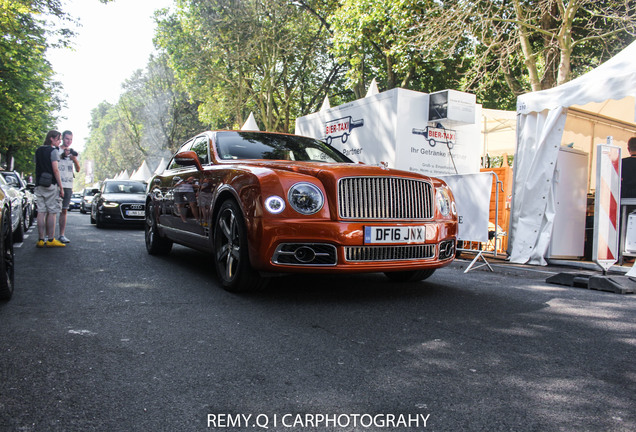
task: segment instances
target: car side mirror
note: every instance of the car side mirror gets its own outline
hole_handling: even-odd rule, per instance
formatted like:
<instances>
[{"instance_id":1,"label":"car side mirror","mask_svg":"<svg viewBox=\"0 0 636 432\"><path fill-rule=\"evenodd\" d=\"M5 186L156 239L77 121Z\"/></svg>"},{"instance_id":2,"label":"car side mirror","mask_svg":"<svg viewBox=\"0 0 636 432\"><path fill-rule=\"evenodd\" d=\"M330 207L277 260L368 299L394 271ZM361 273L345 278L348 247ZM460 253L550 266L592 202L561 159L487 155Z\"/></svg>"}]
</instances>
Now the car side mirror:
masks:
<instances>
[{"instance_id":1,"label":"car side mirror","mask_svg":"<svg viewBox=\"0 0 636 432\"><path fill-rule=\"evenodd\" d=\"M199 159L196 153L192 151L184 151L175 155L174 159L176 163L182 166L196 166L197 170L202 171L203 169Z\"/></svg>"}]
</instances>

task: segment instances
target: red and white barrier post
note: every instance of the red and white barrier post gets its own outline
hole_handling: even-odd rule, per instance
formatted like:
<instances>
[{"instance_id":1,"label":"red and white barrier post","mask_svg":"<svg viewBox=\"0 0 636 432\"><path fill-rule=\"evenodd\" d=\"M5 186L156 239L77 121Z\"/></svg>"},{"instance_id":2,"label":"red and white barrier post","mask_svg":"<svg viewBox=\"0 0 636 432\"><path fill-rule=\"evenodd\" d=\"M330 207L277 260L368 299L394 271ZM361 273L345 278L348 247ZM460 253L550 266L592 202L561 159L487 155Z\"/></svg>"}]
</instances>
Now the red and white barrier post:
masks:
<instances>
[{"instance_id":1,"label":"red and white barrier post","mask_svg":"<svg viewBox=\"0 0 636 432\"><path fill-rule=\"evenodd\" d=\"M595 201L594 230L593 260L602 268L604 273L618 260L619 246L619 219L621 175L621 148L612 145L612 137L608 137L608 144L598 144L597 150L596 190Z\"/></svg>"}]
</instances>

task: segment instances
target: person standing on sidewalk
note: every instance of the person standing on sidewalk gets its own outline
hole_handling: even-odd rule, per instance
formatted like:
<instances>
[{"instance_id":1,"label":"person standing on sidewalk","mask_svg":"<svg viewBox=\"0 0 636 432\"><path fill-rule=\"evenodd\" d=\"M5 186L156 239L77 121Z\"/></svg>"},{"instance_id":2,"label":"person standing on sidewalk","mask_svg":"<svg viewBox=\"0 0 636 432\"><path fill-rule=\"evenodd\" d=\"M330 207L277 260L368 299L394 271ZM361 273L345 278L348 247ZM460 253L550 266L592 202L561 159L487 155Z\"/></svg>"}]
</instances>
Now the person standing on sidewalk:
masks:
<instances>
[{"instance_id":1,"label":"person standing on sidewalk","mask_svg":"<svg viewBox=\"0 0 636 432\"><path fill-rule=\"evenodd\" d=\"M69 243L70 241L65 235L65 231L67 220L67 215L73 191L73 186L74 170L79 173L80 165L77 156L78 154L70 147L73 140L73 135L71 131L67 130L62 133L62 143L59 152L60 159L58 165L61 181L61 185L64 193L61 212L59 219L59 241L63 243Z\"/></svg>"},{"instance_id":2,"label":"person standing on sidewalk","mask_svg":"<svg viewBox=\"0 0 636 432\"><path fill-rule=\"evenodd\" d=\"M40 248L45 247L65 247L66 245L55 238L56 218L61 209L62 197L64 193L60 186L61 182L60 174L58 168L59 154L58 147L61 141L61 134L56 130L52 130L48 132L43 145L38 148L35 153L36 176L35 183L36 184L35 191L38 214L37 220L39 239L35 246ZM49 240L45 241L45 232L48 239Z\"/></svg>"}]
</instances>

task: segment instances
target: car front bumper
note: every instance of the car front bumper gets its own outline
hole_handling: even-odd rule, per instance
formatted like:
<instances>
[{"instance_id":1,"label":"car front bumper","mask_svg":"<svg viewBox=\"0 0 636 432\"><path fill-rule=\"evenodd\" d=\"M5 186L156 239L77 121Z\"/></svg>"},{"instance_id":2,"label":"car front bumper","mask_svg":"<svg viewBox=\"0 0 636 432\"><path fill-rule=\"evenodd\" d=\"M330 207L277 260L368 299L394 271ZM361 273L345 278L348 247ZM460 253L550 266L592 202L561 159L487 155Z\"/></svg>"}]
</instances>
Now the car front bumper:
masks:
<instances>
[{"instance_id":1,"label":"car front bumper","mask_svg":"<svg viewBox=\"0 0 636 432\"><path fill-rule=\"evenodd\" d=\"M250 259L253 267L261 271L308 272L328 273L333 272L372 272L417 270L443 267L453 261L455 254L457 227L454 221L431 221L414 223L375 221L363 222L338 222L328 221L314 222L285 220L279 223L268 221L266 229L263 225L252 232L250 239ZM365 226L379 226L390 228L425 226L425 237L414 243L365 243Z\"/></svg>"}]
</instances>

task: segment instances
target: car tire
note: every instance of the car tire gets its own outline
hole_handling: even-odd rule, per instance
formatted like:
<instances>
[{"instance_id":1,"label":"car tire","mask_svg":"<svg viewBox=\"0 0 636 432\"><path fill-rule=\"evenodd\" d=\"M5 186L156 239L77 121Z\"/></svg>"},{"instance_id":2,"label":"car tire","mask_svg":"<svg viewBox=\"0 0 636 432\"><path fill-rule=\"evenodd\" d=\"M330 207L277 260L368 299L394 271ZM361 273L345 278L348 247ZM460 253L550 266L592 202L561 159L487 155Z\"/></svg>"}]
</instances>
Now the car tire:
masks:
<instances>
[{"instance_id":1,"label":"car tire","mask_svg":"<svg viewBox=\"0 0 636 432\"><path fill-rule=\"evenodd\" d=\"M24 241L24 224L23 219L21 216L17 229L13 233L13 242L16 243L20 243Z\"/></svg>"},{"instance_id":2,"label":"car tire","mask_svg":"<svg viewBox=\"0 0 636 432\"><path fill-rule=\"evenodd\" d=\"M103 217L98 213L96 213L95 220L96 227L100 229L105 227L105 222L104 224Z\"/></svg>"},{"instance_id":3,"label":"car tire","mask_svg":"<svg viewBox=\"0 0 636 432\"><path fill-rule=\"evenodd\" d=\"M150 255L167 255L171 250L173 245L172 241L160 235L157 225L154 209L154 204L150 200L146 206L145 227L144 225L146 247L147 251Z\"/></svg>"},{"instance_id":4,"label":"car tire","mask_svg":"<svg viewBox=\"0 0 636 432\"><path fill-rule=\"evenodd\" d=\"M6 207L2 213L2 219L0 223L0 252L2 255L0 259L0 301L7 301L11 299L14 289L14 261L13 238L11 227L11 221L8 208Z\"/></svg>"},{"instance_id":5,"label":"car tire","mask_svg":"<svg viewBox=\"0 0 636 432\"><path fill-rule=\"evenodd\" d=\"M226 200L221 206L215 220L213 243L215 267L222 286L229 292L241 292L254 290L264 287L267 281L251 268L249 258L246 225L241 211L237 203L232 200Z\"/></svg>"},{"instance_id":6,"label":"car tire","mask_svg":"<svg viewBox=\"0 0 636 432\"><path fill-rule=\"evenodd\" d=\"M32 224L32 217L31 219L32 211L29 205L27 207L24 212L23 221L23 225L25 233L29 229Z\"/></svg>"},{"instance_id":7,"label":"car tire","mask_svg":"<svg viewBox=\"0 0 636 432\"><path fill-rule=\"evenodd\" d=\"M96 221L94 217L93 216L92 212L91 211L90 218L90 223L92 224L96 224Z\"/></svg>"},{"instance_id":8,"label":"car tire","mask_svg":"<svg viewBox=\"0 0 636 432\"><path fill-rule=\"evenodd\" d=\"M415 282L424 280L430 277L435 271L435 269L427 269L425 270L404 271L392 272L384 272L387 278L394 282Z\"/></svg>"}]
</instances>

